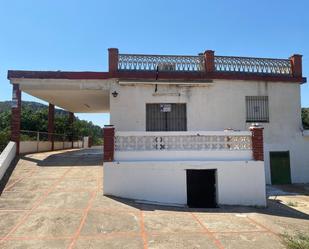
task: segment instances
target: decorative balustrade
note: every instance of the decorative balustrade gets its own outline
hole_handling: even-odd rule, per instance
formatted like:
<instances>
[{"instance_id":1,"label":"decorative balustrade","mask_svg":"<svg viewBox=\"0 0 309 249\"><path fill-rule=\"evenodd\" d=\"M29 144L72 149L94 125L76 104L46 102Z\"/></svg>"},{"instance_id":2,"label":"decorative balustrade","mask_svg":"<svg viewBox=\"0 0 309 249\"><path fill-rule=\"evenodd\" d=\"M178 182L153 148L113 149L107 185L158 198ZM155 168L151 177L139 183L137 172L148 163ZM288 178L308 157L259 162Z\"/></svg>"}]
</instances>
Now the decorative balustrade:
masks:
<instances>
[{"instance_id":1,"label":"decorative balustrade","mask_svg":"<svg viewBox=\"0 0 309 249\"><path fill-rule=\"evenodd\" d=\"M215 71L224 72L229 72L252 73L266 74L283 75L288 75L292 74L291 63L289 59L278 59L258 58L242 57L220 56L214 56Z\"/></svg>"},{"instance_id":2,"label":"decorative balustrade","mask_svg":"<svg viewBox=\"0 0 309 249\"><path fill-rule=\"evenodd\" d=\"M231 151L248 150L252 150L251 137L251 132L232 132L227 132L117 132L115 138L115 151L189 151L196 151L225 150Z\"/></svg>"},{"instance_id":3,"label":"decorative balustrade","mask_svg":"<svg viewBox=\"0 0 309 249\"><path fill-rule=\"evenodd\" d=\"M125 54L118 54L118 71L164 71L187 72L201 72L205 71L206 63L207 58L203 55L193 56L184 56L162 55ZM206 71L211 72L224 72L254 74L283 75L287 76L292 75L291 59L277 59L245 57L221 56L215 56L212 58L213 62L214 68Z\"/></svg>"},{"instance_id":4,"label":"decorative balustrade","mask_svg":"<svg viewBox=\"0 0 309 249\"><path fill-rule=\"evenodd\" d=\"M149 55L127 54L118 54L118 70L123 71L129 70L150 71L176 71L187 72L202 71L204 66L204 60L203 56L180 56L158 55Z\"/></svg>"}]
</instances>

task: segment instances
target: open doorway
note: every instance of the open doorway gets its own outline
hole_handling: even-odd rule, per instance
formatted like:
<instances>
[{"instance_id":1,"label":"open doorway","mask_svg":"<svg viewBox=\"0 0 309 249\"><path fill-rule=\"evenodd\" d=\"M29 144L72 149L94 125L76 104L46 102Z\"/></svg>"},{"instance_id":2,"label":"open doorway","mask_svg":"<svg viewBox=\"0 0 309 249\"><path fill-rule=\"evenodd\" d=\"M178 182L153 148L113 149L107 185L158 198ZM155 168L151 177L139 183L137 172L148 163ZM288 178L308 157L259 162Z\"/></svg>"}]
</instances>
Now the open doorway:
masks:
<instances>
[{"instance_id":1,"label":"open doorway","mask_svg":"<svg viewBox=\"0 0 309 249\"><path fill-rule=\"evenodd\" d=\"M198 170L186 170L187 186L187 204L189 207L200 208L212 208L217 207L216 196L216 169Z\"/></svg>"}]
</instances>

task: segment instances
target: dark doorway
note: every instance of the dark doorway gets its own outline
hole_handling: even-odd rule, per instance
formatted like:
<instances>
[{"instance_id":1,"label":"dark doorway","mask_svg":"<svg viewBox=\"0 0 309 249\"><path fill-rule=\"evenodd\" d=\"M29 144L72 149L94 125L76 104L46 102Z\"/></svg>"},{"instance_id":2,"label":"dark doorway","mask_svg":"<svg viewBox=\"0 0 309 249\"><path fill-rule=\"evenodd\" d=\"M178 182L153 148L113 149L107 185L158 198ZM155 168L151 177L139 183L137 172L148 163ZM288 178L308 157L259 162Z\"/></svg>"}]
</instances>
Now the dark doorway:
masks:
<instances>
[{"instance_id":1,"label":"dark doorway","mask_svg":"<svg viewBox=\"0 0 309 249\"><path fill-rule=\"evenodd\" d=\"M282 151L278 152L270 152L270 162L271 178L272 184L290 184L291 182L290 164L290 160L289 151Z\"/></svg>"},{"instance_id":2,"label":"dark doorway","mask_svg":"<svg viewBox=\"0 0 309 249\"><path fill-rule=\"evenodd\" d=\"M187 175L187 204L189 207L200 208L212 208L217 207L216 198L216 170L212 169L213 170L187 170L186 177Z\"/></svg>"},{"instance_id":3,"label":"dark doorway","mask_svg":"<svg viewBox=\"0 0 309 249\"><path fill-rule=\"evenodd\" d=\"M162 104L146 104L146 131L186 131L187 129L186 106L186 104L182 103L181 104L177 103L166 103Z\"/></svg>"}]
</instances>

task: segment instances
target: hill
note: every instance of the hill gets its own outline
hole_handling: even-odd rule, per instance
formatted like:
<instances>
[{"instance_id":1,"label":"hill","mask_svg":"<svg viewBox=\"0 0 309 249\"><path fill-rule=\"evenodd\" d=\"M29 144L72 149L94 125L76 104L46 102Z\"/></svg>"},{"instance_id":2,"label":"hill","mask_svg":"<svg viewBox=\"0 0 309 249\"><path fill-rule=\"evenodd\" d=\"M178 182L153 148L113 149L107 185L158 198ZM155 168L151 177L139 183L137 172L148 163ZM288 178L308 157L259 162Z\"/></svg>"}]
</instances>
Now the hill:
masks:
<instances>
[{"instance_id":1,"label":"hill","mask_svg":"<svg viewBox=\"0 0 309 249\"><path fill-rule=\"evenodd\" d=\"M22 101L22 107L30 108L31 110L36 111L37 111L48 108L48 106L44 104L32 101ZM12 101L2 101L4 102L0 102L0 113L6 111L10 111L11 109ZM61 109L55 108L55 112L56 114L60 114L64 115L68 113L67 111Z\"/></svg>"}]
</instances>

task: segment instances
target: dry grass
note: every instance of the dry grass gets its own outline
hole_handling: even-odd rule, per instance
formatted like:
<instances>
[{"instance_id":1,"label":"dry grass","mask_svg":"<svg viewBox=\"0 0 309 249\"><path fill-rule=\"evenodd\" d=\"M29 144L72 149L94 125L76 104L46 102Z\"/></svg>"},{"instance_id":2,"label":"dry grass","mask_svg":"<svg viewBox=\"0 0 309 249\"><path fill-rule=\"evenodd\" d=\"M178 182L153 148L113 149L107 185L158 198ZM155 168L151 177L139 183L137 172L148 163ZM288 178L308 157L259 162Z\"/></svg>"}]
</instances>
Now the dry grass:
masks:
<instances>
[{"instance_id":1,"label":"dry grass","mask_svg":"<svg viewBox=\"0 0 309 249\"><path fill-rule=\"evenodd\" d=\"M309 235L301 233L299 233L293 236L287 234L283 235L283 241L287 248L290 249L309 249Z\"/></svg>"},{"instance_id":2,"label":"dry grass","mask_svg":"<svg viewBox=\"0 0 309 249\"><path fill-rule=\"evenodd\" d=\"M293 207L297 207L299 205L297 204L299 203L290 201L286 204L289 206Z\"/></svg>"}]
</instances>

